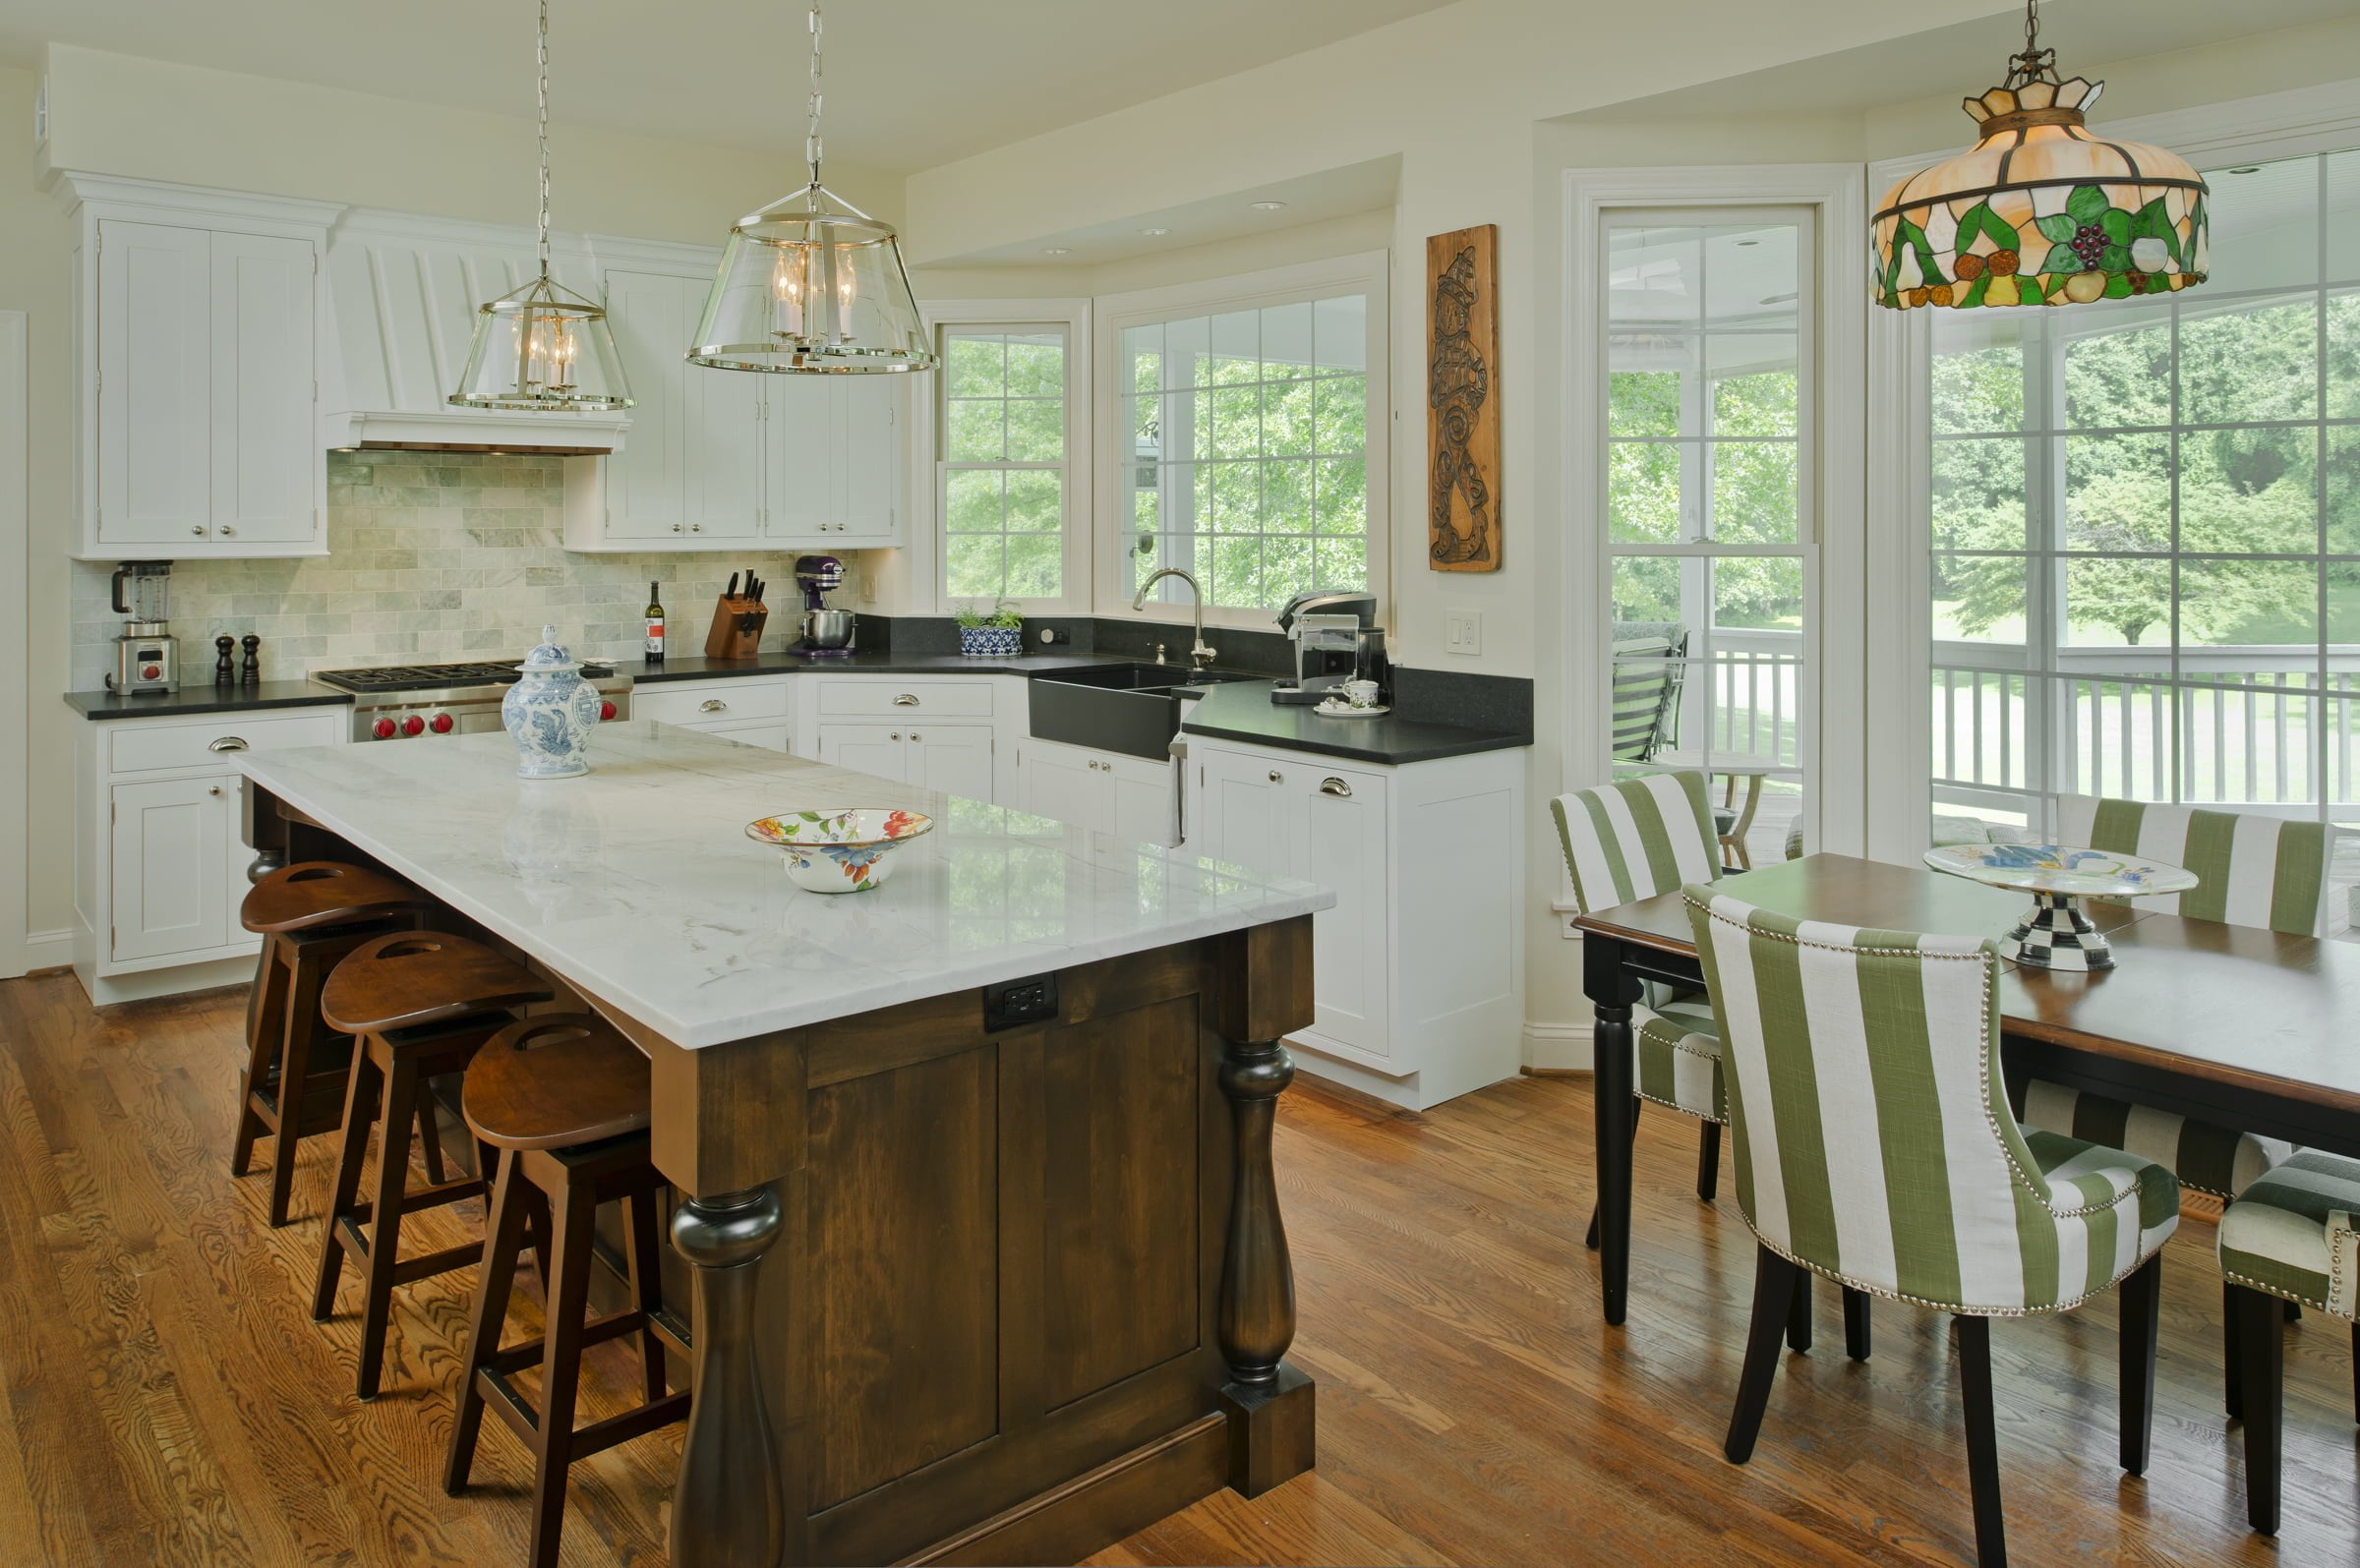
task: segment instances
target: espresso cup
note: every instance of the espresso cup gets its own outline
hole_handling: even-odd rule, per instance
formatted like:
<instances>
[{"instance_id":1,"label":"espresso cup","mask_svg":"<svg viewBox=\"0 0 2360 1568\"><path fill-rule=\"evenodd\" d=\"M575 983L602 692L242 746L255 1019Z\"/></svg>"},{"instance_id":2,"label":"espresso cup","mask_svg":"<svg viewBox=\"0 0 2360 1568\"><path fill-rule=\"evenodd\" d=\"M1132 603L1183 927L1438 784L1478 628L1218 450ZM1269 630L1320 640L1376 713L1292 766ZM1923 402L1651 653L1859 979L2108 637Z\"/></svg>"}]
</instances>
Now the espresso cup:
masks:
<instances>
[{"instance_id":1,"label":"espresso cup","mask_svg":"<svg viewBox=\"0 0 2360 1568\"><path fill-rule=\"evenodd\" d=\"M1347 705L1357 709L1374 708L1378 703L1380 688L1375 680L1355 679L1343 683L1341 688Z\"/></svg>"}]
</instances>

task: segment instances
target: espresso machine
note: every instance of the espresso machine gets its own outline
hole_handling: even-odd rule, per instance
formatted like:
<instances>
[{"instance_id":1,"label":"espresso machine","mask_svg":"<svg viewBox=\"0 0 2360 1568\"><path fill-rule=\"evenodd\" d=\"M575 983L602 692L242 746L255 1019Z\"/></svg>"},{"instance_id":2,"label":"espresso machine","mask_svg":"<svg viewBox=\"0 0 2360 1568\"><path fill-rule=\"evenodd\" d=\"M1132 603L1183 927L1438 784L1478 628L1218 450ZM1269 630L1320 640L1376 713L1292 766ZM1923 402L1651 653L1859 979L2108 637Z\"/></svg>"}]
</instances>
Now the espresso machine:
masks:
<instances>
[{"instance_id":1,"label":"espresso machine","mask_svg":"<svg viewBox=\"0 0 2360 1568\"><path fill-rule=\"evenodd\" d=\"M1367 592L1341 590L1314 590L1296 595L1281 611L1276 622L1293 646L1295 677L1275 682L1270 696L1273 704L1310 706L1341 695L1340 686L1356 678L1373 679L1389 698L1389 671L1386 660L1383 630L1375 625L1376 598Z\"/></svg>"},{"instance_id":2,"label":"espresso machine","mask_svg":"<svg viewBox=\"0 0 2360 1568\"><path fill-rule=\"evenodd\" d=\"M796 651L809 656L842 657L854 653L855 617L853 611L828 609L823 601L826 593L842 586L846 574L842 560L832 555L804 555L796 559L795 575L805 596L805 606L800 617Z\"/></svg>"},{"instance_id":3,"label":"espresso machine","mask_svg":"<svg viewBox=\"0 0 2360 1568\"><path fill-rule=\"evenodd\" d=\"M112 610L127 617L115 642L115 668L105 679L109 689L119 694L169 694L179 686L177 641L168 631L169 561L124 561L112 574Z\"/></svg>"}]
</instances>

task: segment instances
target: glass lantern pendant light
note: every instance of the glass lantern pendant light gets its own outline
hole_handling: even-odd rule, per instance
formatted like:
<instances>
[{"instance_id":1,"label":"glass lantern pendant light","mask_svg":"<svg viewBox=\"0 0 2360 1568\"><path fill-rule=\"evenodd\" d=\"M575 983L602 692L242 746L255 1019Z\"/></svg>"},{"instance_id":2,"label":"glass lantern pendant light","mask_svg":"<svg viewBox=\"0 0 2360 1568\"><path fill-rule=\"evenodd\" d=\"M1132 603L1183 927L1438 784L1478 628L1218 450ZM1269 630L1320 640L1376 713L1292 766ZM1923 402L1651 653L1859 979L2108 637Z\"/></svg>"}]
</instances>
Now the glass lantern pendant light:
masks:
<instances>
[{"instance_id":1,"label":"glass lantern pendant light","mask_svg":"<svg viewBox=\"0 0 2360 1568\"><path fill-rule=\"evenodd\" d=\"M1983 132L1974 148L1902 181L1882 201L1872 221L1875 296L1887 308L2055 305L2166 293L2207 279L2208 188L2184 159L2159 147L2099 138L2085 128L2085 112L2098 98L2103 83L2058 78L2052 50L2038 47L2036 0L2028 0L2025 51L2012 57L2006 82L1962 105Z\"/></svg>"},{"instance_id":2,"label":"glass lantern pendant light","mask_svg":"<svg viewBox=\"0 0 2360 1568\"><path fill-rule=\"evenodd\" d=\"M550 273L550 208L548 0L539 9L538 54L539 82L538 110L539 163L538 276L520 288L482 306L460 388L447 401L458 406L518 410L608 411L631 406L626 377L602 307L555 282Z\"/></svg>"},{"instance_id":3,"label":"glass lantern pendant light","mask_svg":"<svg viewBox=\"0 0 2360 1568\"><path fill-rule=\"evenodd\" d=\"M821 183L821 19L816 4L808 12L811 42L806 157L810 173L808 186L739 220L731 230L687 360L716 369L800 374L877 373L930 369L936 363L892 228L836 196Z\"/></svg>"}]
</instances>

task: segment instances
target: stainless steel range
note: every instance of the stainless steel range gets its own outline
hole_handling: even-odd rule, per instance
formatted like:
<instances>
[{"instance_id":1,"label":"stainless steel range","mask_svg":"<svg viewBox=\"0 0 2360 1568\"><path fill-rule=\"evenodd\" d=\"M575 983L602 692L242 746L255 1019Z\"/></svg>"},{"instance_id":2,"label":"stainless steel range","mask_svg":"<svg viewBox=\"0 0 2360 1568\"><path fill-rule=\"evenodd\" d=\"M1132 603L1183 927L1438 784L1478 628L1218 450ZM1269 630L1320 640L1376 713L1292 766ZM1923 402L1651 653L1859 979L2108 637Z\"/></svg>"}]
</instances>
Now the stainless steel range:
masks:
<instances>
[{"instance_id":1,"label":"stainless steel range","mask_svg":"<svg viewBox=\"0 0 2360 1568\"><path fill-rule=\"evenodd\" d=\"M507 687L518 679L518 660L502 662L385 667L314 671L312 681L353 695L350 735L359 741L440 736L500 729L500 704ZM584 663L578 673L601 692L603 721L629 717L631 681L606 664Z\"/></svg>"}]
</instances>

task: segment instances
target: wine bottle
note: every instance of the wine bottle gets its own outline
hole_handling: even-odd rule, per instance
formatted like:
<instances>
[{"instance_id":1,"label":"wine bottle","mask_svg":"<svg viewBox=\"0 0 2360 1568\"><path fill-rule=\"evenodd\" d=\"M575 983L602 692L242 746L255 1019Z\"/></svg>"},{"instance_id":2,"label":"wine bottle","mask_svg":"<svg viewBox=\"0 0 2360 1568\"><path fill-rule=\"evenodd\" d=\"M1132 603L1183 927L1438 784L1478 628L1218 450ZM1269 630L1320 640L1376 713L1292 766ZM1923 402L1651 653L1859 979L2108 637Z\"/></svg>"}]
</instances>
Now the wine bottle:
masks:
<instances>
[{"instance_id":1,"label":"wine bottle","mask_svg":"<svg viewBox=\"0 0 2360 1568\"><path fill-rule=\"evenodd\" d=\"M666 639L665 611L660 600L658 582L650 581L650 599L645 610L644 661L650 664L661 664L665 659Z\"/></svg>"}]
</instances>

